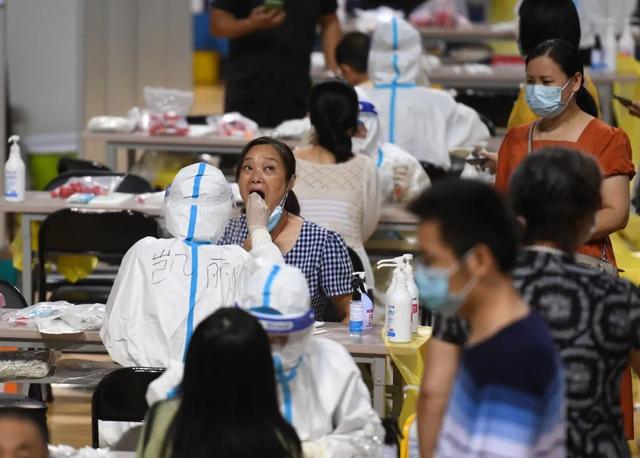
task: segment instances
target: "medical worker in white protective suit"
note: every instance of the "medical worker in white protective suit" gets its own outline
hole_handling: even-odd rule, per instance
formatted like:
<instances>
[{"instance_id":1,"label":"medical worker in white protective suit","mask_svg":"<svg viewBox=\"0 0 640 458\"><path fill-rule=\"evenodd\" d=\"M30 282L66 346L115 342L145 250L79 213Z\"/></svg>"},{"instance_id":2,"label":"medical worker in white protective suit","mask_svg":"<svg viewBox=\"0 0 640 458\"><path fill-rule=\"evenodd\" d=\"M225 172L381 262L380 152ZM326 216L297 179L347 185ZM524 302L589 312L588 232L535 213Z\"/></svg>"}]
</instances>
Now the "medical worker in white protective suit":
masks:
<instances>
[{"instance_id":1,"label":"medical worker in white protective suit","mask_svg":"<svg viewBox=\"0 0 640 458\"><path fill-rule=\"evenodd\" d=\"M178 172L166 194L163 208L166 227L174 238L162 239L147 236L130 248L123 260L107 303L105 323L101 331L101 337L112 359L123 366L139 366L172 368L181 366L188 342L196 326L218 308L235 305L241 296L245 283L255 267L253 258L263 258L275 262L284 262L280 250L273 244L266 228L270 211L260 196L254 193L249 198L246 214L253 247L250 254L239 246L221 246L215 245L231 216L234 204L229 184L220 170L204 162L185 167ZM114 446L132 423L100 422L101 445Z\"/></svg>"},{"instance_id":2,"label":"medical worker in white protective suit","mask_svg":"<svg viewBox=\"0 0 640 458\"><path fill-rule=\"evenodd\" d=\"M170 360L183 360L187 342L198 323L219 308L234 305L240 297L245 277L250 275L246 263L253 257L240 246L219 246L215 244L222 234L233 210L233 197L228 183L220 170L205 163L189 165L178 172L166 194L163 208L166 226L173 238L165 239L147 237L137 242L124 257L107 303L107 316L101 332L102 339L113 360L124 366L167 367ZM282 262L282 255L273 243L265 227L268 217L268 209L256 193L251 196L247 211L247 219L251 219L253 255L266 257L276 262Z\"/></svg>"},{"instance_id":3,"label":"medical worker in white protective suit","mask_svg":"<svg viewBox=\"0 0 640 458\"><path fill-rule=\"evenodd\" d=\"M294 427L302 443L305 458L377 457L384 438L384 432L379 417L372 407L369 393L362 379L361 374L353 359L342 345L326 338L312 336L314 325L314 316L306 279L300 269L284 264L276 264L259 259L255 270L249 281L240 305L259 319L269 335L278 387L278 393L282 414ZM147 392L147 400L150 405L171 395L181 381L183 368L175 365L151 384Z\"/></svg>"},{"instance_id":4,"label":"medical worker in white protective suit","mask_svg":"<svg viewBox=\"0 0 640 458\"><path fill-rule=\"evenodd\" d=\"M383 140L397 145L420 160L447 170L451 165L448 153L449 149L462 146L471 146L488 139L490 135L488 129L474 110L455 101L451 95L446 91L417 86L416 81L423 52L419 32L402 19L394 17L387 21L380 23L373 33L368 64L368 74L374 85L374 89L365 89L366 99L373 103L378 111L383 133Z\"/></svg>"},{"instance_id":5,"label":"medical worker in white protective suit","mask_svg":"<svg viewBox=\"0 0 640 458\"><path fill-rule=\"evenodd\" d=\"M260 320L270 338L282 412L287 420L293 425L303 445L305 457L377 457L384 435L379 417L372 407L370 397L359 370L351 356L342 345L326 338L312 336L314 321L306 279L301 271L292 266L265 263L253 273L241 305Z\"/></svg>"},{"instance_id":6,"label":"medical worker in white protective suit","mask_svg":"<svg viewBox=\"0 0 640 458\"><path fill-rule=\"evenodd\" d=\"M417 159L396 145L382 141L378 116L375 106L371 102L360 99L359 128L352 140L354 151L371 157L375 162L379 175L383 198L387 202L405 202L414 198L423 190L430 185L430 179Z\"/></svg>"}]
</instances>

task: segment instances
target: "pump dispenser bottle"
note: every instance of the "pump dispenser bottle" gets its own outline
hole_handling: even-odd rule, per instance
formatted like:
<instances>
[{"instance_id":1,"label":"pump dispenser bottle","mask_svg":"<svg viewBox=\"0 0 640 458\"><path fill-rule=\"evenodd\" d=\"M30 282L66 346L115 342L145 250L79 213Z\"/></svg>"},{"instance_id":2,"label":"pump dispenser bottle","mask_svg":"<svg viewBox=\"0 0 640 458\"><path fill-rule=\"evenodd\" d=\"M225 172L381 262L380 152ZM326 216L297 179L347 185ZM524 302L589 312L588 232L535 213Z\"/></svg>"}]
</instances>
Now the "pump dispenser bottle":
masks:
<instances>
[{"instance_id":1,"label":"pump dispenser bottle","mask_svg":"<svg viewBox=\"0 0 640 458\"><path fill-rule=\"evenodd\" d=\"M20 137L15 134L8 139L11 145L9 158L5 165L5 174L4 178L5 194L5 200L11 202L22 202L25 198L26 187L25 182L25 165L22 159L19 143Z\"/></svg>"}]
</instances>

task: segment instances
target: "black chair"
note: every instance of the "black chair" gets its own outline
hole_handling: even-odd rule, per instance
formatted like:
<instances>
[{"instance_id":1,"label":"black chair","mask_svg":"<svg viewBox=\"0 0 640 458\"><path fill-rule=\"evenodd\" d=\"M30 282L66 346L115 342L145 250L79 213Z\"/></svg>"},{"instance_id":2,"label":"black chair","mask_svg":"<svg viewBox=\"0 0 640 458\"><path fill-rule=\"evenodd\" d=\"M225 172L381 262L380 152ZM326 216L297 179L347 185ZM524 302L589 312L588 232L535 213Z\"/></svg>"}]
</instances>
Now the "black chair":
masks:
<instances>
[{"instance_id":1,"label":"black chair","mask_svg":"<svg viewBox=\"0 0 640 458\"><path fill-rule=\"evenodd\" d=\"M105 165L99 162L95 161L80 159L65 156L60 158L58 162L57 167L58 174L62 174L66 172L79 170L86 171L105 171L113 173L111 169Z\"/></svg>"},{"instance_id":2,"label":"black chair","mask_svg":"<svg viewBox=\"0 0 640 458\"><path fill-rule=\"evenodd\" d=\"M59 175L52 180L46 185L45 190L50 191L58 187L63 185L71 178L89 176L104 176L125 177L116 189L119 192L139 194L150 192L154 190L151 184L146 180L140 176L129 174L116 173L111 171L97 170L70 170Z\"/></svg>"},{"instance_id":3,"label":"black chair","mask_svg":"<svg viewBox=\"0 0 640 458\"><path fill-rule=\"evenodd\" d=\"M140 422L144 420L148 407L146 400L146 392L149 385L165 371L161 368L128 367L115 370L104 377L97 386L92 398L92 446L97 449L99 445L99 436L98 421Z\"/></svg>"},{"instance_id":4,"label":"black chair","mask_svg":"<svg viewBox=\"0 0 640 458\"><path fill-rule=\"evenodd\" d=\"M353 272L364 272L364 266L359 256L352 248L348 247L347 248L350 257L353 269Z\"/></svg>"},{"instance_id":5,"label":"black chair","mask_svg":"<svg viewBox=\"0 0 640 458\"><path fill-rule=\"evenodd\" d=\"M5 308L15 309L27 307L28 303L18 288L17 288L8 282L4 280L0 279L0 292L3 296L5 301Z\"/></svg>"},{"instance_id":6,"label":"black chair","mask_svg":"<svg viewBox=\"0 0 640 458\"><path fill-rule=\"evenodd\" d=\"M136 211L94 211L82 209L63 209L49 215L42 224L39 234L38 261L38 284L39 300L45 300L47 291L63 286L67 286L67 291L79 291L84 289L87 293L80 302L107 302L103 300L113 284L114 275L108 275L104 278L90 277L71 286L66 281L48 284L45 263L47 256L62 254L87 254L94 255L106 262L118 265L130 247L145 236L157 236L159 227L156 219ZM58 300L73 300L73 296L63 296L58 292L55 297Z\"/></svg>"}]
</instances>

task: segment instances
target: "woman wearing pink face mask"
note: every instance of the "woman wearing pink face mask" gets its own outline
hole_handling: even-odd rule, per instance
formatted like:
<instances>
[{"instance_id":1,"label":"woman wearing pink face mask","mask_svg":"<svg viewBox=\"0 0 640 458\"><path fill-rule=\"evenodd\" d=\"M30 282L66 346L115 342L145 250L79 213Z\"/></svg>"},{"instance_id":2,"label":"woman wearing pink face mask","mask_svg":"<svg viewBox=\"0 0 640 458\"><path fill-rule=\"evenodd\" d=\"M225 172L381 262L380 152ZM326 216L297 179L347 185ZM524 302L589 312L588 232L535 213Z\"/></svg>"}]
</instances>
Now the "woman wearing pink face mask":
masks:
<instances>
[{"instance_id":1,"label":"woman wearing pink face mask","mask_svg":"<svg viewBox=\"0 0 640 458\"><path fill-rule=\"evenodd\" d=\"M584 260L592 262L592 266L615 272L615 258L608 235L626 226L629 214L629 181L635 175L629 139L622 130L610 126L598 119L595 102L583 85L584 75L578 52L569 42L559 39L542 42L527 56L526 97L529 107L539 118L535 122L510 129L499 150L495 187L507 193L511 175L521 161L529 154L547 146L563 146L594 155L601 169L604 178L602 186L602 206L596 217L596 222L591 239L577 251L589 257Z\"/></svg>"}]
</instances>

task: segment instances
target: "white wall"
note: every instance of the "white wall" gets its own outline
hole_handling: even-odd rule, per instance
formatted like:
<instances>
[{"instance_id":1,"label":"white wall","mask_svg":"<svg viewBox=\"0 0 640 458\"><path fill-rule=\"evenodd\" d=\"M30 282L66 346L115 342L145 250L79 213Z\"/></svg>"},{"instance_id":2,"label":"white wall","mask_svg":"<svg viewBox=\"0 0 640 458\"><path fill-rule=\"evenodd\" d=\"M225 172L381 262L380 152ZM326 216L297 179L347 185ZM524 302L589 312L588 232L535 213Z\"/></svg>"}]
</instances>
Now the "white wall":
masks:
<instances>
[{"instance_id":1,"label":"white wall","mask_svg":"<svg viewBox=\"0 0 640 458\"><path fill-rule=\"evenodd\" d=\"M189 0L84 0L84 44L83 54L85 73L85 97L83 109L85 119L101 114L112 115L124 115L131 106L143 106L143 86L162 86L190 90L192 86L192 23ZM104 148L102 144L86 143L87 156L101 161Z\"/></svg>"},{"instance_id":2,"label":"white wall","mask_svg":"<svg viewBox=\"0 0 640 458\"><path fill-rule=\"evenodd\" d=\"M187 89L191 88L191 65L192 42L190 0L7 0L8 50L10 97L17 132L23 135L55 134L72 132L80 135L89 118L96 115L124 115L130 107L143 104L142 92L145 85L158 85ZM103 145L87 145L92 158L103 160Z\"/></svg>"},{"instance_id":3,"label":"white wall","mask_svg":"<svg viewBox=\"0 0 640 458\"><path fill-rule=\"evenodd\" d=\"M23 135L76 132L79 119L78 109L79 105L80 70L78 56L80 26L78 12L80 0L8 0L6 8L7 16L7 41L9 88L9 94L16 131Z\"/></svg>"}]
</instances>

